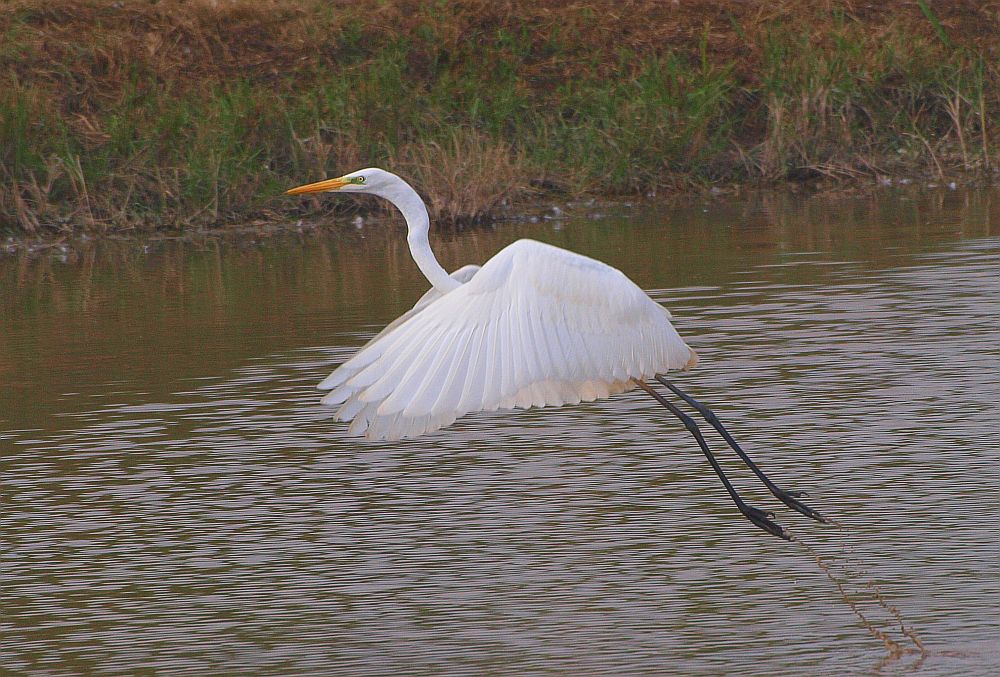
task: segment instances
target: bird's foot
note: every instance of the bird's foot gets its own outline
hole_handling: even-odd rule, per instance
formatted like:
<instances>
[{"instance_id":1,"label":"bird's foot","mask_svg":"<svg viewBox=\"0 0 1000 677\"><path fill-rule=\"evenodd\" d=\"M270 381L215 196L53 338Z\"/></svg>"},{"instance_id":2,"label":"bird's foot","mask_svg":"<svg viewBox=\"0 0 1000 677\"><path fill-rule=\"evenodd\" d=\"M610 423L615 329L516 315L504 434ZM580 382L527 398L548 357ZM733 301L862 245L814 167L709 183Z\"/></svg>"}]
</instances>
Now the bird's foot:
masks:
<instances>
[{"instance_id":1,"label":"bird's foot","mask_svg":"<svg viewBox=\"0 0 1000 677\"><path fill-rule=\"evenodd\" d=\"M806 495L804 492L795 492L776 489L772 493L787 506L808 517L822 523L830 523L829 519L825 517L819 512L797 499Z\"/></svg>"},{"instance_id":2,"label":"bird's foot","mask_svg":"<svg viewBox=\"0 0 1000 677\"><path fill-rule=\"evenodd\" d=\"M776 536L785 540L792 540L787 531L781 526L773 521L774 514L745 504L736 504L745 517L758 527Z\"/></svg>"}]
</instances>

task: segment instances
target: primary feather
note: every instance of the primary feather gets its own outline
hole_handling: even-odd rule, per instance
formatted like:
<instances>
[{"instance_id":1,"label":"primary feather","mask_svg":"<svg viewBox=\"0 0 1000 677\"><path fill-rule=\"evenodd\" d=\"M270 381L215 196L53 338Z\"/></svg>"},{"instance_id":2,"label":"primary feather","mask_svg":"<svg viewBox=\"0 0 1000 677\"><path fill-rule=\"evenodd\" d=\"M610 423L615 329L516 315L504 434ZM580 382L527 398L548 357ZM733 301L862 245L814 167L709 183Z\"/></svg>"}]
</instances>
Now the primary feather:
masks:
<instances>
[{"instance_id":1,"label":"primary feather","mask_svg":"<svg viewBox=\"0 0 1000 677\"><path fill-rule=\"evenodd\" d=\"M469 265L450 275L462 285L444 293L432 288L413 308L387 327L319 385L329 391L322 403L339 406L337 419L352 422L348 432L377 439L401 439L440 429L469 412L559 405L597 399L633 388L636 380L696 365L697 357L671 326L669 312L654 301L617 269L590 258L532 240L518 240L497 253L480 269Z\"/></svg>"}]
</instances>

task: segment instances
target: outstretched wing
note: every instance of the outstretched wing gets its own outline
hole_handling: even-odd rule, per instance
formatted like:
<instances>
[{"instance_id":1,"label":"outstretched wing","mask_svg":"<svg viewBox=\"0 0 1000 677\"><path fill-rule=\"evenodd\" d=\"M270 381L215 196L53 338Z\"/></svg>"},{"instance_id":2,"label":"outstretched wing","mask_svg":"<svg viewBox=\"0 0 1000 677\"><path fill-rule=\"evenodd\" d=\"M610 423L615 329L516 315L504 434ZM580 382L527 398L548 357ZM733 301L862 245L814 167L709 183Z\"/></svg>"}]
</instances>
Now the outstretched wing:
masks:
<instances>
[{"instance_id":1,"label":"outstretched wing","mask_svg":"<svg viewBox=\"0 0 1000 677\"><path fill-rule=\"evenodd\" d=\"M352 421L348 432L378 439L398 439L440 429L468 412L507 408L558 405L592 400L630 389L634 380L694 366L698 358L671 326L669 312L653 301L621 272L596 260L532 240L519 240L499 252L461 287L412 310L369 343L319 385L332 391L323 398L324 405L340 405L337 420Z\"/></svg>"},{"instance_id":2,"label":"outstretched wing","mask_svg":"<svg viewBox=\"0 0 1000 677\"><path fill-rule=\"evenodd\" d=\"M443 296L442 292L432 286L414 305L411 309L397 318L385 327L362 347L359 352L366 349L389 334L402 324L407 321ZM471 280L480 269L478 265L469 264L458 269L451 273L450 277L464 284ZM318 385L319 389L330 389L326 384L347 365L346 363Z\"/></svg>"}]
</instances>

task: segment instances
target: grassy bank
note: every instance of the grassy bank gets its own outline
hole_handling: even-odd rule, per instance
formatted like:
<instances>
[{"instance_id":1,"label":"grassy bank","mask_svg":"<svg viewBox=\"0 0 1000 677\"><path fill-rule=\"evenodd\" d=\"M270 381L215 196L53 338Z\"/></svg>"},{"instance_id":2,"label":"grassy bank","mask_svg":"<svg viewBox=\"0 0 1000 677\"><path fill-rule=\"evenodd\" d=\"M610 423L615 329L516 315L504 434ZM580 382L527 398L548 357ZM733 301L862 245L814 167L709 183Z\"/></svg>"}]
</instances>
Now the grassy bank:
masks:
<instances>
[{"instance_id":1,"label":"grassy bank","mask_svg":"<svg viewBox=\"0 0 1000 677\"><path fill-rule=\"evenodd\" d=\"M538 0L423 2L405 0L261 2L16 0L0 7L0 229L23 233L189 226L305 216L333 208L331 201L304 202L280 196L286 187L369 165L389 166L422 188L436 217L462 222L538 190L630 194L718 183L857 179L922 174L943 178L965 173L989 176L1000 159L1000 2L891 0L884 3L760 1L722 3L706 0L569 2Z\"/></svg>"}]
</instances>

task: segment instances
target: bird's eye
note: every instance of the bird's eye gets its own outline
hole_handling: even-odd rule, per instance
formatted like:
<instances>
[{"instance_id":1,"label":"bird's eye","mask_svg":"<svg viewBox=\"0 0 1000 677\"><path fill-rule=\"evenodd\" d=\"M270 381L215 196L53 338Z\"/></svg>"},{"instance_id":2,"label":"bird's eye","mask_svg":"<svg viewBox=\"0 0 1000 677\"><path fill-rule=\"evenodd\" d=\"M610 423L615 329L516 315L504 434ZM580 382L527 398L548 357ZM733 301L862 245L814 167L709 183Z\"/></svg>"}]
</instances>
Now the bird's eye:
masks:
<instances>
[{"instance_id":1,"label":"bird's eye","mask_svg":"<svg viewBox=\"0 0 1000 677\"><path fill-rule=\"evenodd\" d=\"M364 184L366 180L367 179L363 176L359 176L352 179L352 182L358 184Z\"/></svg>"}]
</instances>

